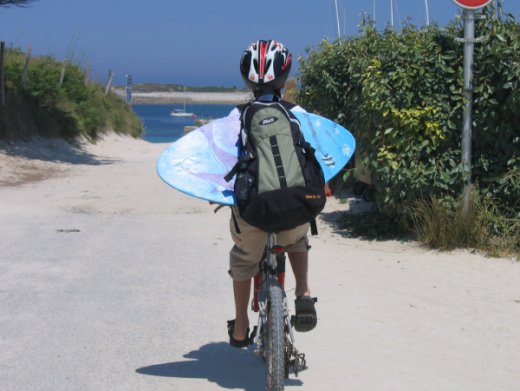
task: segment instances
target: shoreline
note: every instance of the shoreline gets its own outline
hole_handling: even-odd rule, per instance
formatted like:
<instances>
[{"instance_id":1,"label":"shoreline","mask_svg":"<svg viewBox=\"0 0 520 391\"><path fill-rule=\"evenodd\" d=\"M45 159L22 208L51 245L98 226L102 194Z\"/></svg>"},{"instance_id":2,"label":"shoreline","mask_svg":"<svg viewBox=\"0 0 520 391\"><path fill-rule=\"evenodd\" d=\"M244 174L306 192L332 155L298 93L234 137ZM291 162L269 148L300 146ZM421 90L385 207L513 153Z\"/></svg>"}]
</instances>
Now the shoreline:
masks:
<instances>
[{"instance_id":1,"label":"shoreline","mask_svg":"<svg viewBox=\"0 0 520 391\"><path fill-rule=\"evenodd\" d=\"M180 104L184 103L189 104L224 104L235 105L245 103L252 99L252 94L249 92L187 92L174 91L170 92L132 92L132 104ZM112 91L123 98L127 97L124 89L116 88Z\"/></svg>"}]
</instances>

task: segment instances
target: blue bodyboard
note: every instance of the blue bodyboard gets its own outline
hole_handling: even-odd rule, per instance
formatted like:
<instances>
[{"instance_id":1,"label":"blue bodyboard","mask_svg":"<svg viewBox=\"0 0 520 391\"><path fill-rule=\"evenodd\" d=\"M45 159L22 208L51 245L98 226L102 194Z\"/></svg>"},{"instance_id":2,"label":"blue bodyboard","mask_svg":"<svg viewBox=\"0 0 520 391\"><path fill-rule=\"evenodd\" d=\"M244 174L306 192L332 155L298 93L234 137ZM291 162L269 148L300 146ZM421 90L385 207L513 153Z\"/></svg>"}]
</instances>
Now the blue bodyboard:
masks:
<instances>
[{"instance_id":1,"label":"blue bodyboard","mask_svg":"<svg viewBox=\"0 0 520 391\"><path fill-rule=\"evenodd\" d=\"M190 132L173 143L160 155L157 164L157 172L161 179L175 189L192 196L216 203L227 205L234 205L235 201L233 189L234 181L226 182L224 177L236 163L238 154L238 140L240 128L240 119L236 110L228 116L211 122ZM320 116L302 111L292 110L293 114L297 117L301 124L301 128L305 138L316 150L316 156L324 172L325 180L328 181L338 174L351 158L355 149L355 139L349 131L340 125L330 120Z\"/></svg>"}]
</instances>

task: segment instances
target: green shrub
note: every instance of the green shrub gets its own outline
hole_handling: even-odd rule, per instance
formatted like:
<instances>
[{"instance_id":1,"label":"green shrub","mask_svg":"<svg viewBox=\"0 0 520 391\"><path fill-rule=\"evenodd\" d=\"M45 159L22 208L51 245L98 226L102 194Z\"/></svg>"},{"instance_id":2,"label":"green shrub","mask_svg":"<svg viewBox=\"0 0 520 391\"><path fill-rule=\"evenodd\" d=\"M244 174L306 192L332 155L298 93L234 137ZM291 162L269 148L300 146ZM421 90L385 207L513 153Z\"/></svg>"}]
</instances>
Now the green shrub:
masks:
<instances>
[{"instance_id":1,"label":"green shrub","mask_svg":"<svg viewBox=\"0 0 520 391\"><path fill-rule=\"evenodd\" d=\"M462 23L455 23L443 29L435 25L420 29L409 24L399 34L390 28L379 34L370 22L364 24L360 35L332 43L325 41L301 60L299 80L301 85L297 100L304 107L341 123L353 132L357 142L357 152L362 167L369 170L377 192L376 211L388 223L388 230L393 231L396 223L403 229L413 226L411 207L417 202L434 196L454 204L462 190L463 180L461 162L461 138L463 107L463 45L455 40L463 35ZM484 20L477 22L477 35L483 37L484 43L476 44L475 59L473 129L473 179L480 184L482 194L500 205L500 210L510 209L519 214L520 174L520 28L511 15L503 14L498 6L486 8Z\"/></svg>"},{"instance_id":2,"label":"green shrub","mask_svg":"<svg viewBox=\"0 0 520 391\"><path fill-rule=\"evenodd\" d=\"M59 137L72 139L81 135L94 141L102 133L111 130L140 137L143 125L127 104L114 94L105 95L102 85L86 82L84 73L78 65L67 63L65 69L65 75L62 85L60 80L63 64L50 57L37 57L31 59L26 86L21 85L22 70L25 56L19 49L7 50L5 73L7 92L7 103L5 108L0 111L0 138L24 138L36 134L48 137Z\"/></svg>"}]
</instances>

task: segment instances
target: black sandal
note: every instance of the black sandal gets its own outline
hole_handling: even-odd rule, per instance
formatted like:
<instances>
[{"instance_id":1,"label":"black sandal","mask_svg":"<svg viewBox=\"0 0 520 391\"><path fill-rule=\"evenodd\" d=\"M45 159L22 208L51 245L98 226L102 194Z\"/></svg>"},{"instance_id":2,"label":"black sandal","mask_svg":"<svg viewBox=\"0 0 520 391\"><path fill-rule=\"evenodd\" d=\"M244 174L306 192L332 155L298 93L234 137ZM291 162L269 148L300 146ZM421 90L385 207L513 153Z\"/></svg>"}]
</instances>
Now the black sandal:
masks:
<instances>
[{"instance_id":1,"label":"black sandal","mask_svg":"<svg viewBox=\"0 0 520 391\"><path fill-rule=\"evenodd\" d=\"M295 330L299 332L306 332L310 331L316 327L317 323L317 315L314 303L317 302L317 298L313 298L308 296L299 296L295 301L295 311L294 322L293 322Z\"/></svg>"},{"instance_id":2,"label":"black sandal","mask_svg":"<svg viewBox=\"0 0 520 391\"><path fill-rule=\"evenodd\" d=\"M238 340L233 337L235 322L235 320L228 320L227 323L229 339L229 344L233 347L237 348L241 348L246 347L252 344L252 339L249 335L250 331L248 327L246 334L246 338L242 340Z\"/></svg>"}]
</instances>

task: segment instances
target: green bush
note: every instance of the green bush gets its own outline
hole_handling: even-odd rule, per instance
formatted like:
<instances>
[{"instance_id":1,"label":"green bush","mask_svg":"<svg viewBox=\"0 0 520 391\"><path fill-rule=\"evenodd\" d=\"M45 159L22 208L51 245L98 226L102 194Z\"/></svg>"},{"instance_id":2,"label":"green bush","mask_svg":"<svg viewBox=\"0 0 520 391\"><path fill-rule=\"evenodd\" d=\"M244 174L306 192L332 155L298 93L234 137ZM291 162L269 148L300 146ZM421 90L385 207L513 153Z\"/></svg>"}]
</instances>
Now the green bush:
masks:
<instances>
[{"instance_id":1,"label":"green bush","mask_svg":"<svg viewBox=\"0 0 520 391\"><path fill-rule=\"evenodd\" d=\"M519 174L520 170L520 25L515 22L512 15L507 15L502 19L493 18L493 12L488 12L485 19L477 25L477 34L484 38L483 44L476 45L475 60L475 75L474 84L475 88L474 113L475 120L473 142L473 175L486 189L488 196L497 197L509 207L518 207L520 188Z\"/></svg>"},{"instance_id":2,"label":"green bush","mask_svg":"<svg viewBox=\"0 0 520 391\"><path fill-rule=\"evenodd\" d=\"M24 138L36 134L47 137L60 137L70 139L81 136L94 140L102 133L111 130L140 137L143 125L127 104L114 94L105 95L101 84L86 83L84 73L79 66L68 63L65 68L65 75L62 85L60 79L63 64L50 57L38 57L31 59L26 86L21 85L22 71L25 56L19 49L7 50L5 71L7 98L6 108L0 110L0 138Z\"/></svg>"},{"instance_id":3,"label":"green bush","mask_svg":"<svg viewBox=\"0 0 520 391\"><path fill-rule=\"evenodd\" d=\"M390 28L379 34L369 21L362 27L361 35L332 43L324 41L319 47L311 51L305 60L301 59L298 102L307 109L340 122L354 133L358 146L357 153L363 167L369 169L377 191L376 212L387 221L396 222L387 229L406 228L412 221L409 208L420 200L428 200L434 196L455 207L463 185L461 161L461 137L463 106L463 45L455 40L463 35L462 23L455 23L444 29L434 25L419 30L411 24L398 33ZM473 180L479 182L482 195L520 214L518 200L520 189L519 171L520 167L520 28L511 15L503 14L497 5L484 10L485 19L477 22L476 34L484 39L483 44L476 44L474 72L473 149Z\"/></svg>"}]
</instances>

